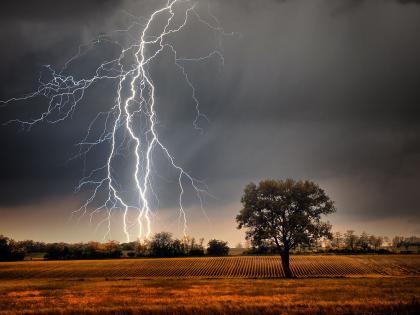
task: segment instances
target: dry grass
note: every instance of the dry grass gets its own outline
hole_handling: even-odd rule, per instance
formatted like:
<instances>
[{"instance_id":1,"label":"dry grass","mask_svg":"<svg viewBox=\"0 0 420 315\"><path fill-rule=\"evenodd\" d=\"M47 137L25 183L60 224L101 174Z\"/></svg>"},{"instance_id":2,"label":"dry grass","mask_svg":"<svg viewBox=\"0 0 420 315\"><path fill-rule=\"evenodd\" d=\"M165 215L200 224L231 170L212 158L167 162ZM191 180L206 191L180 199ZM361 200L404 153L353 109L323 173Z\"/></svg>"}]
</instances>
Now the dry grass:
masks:
<instances>
[{"instance_id":1,"label":"dry grass","mask_svg":"<svg viewBox=\"0 0 420 315\"><path fill-rule=\"evenodd\" d=\"M244 257L124 260L41 262L0 263L0 315L21 314L247 314L418 314L420 295L420 256L297 256L292 258L293 270L301 279L281 280L282 272L278 257Z\"/></svg>"},{"instance_id":2,"label":"dry grass","mask_svg":"<svg viewBox=\"0 0 420 315\"><path fill-rule=\"evenodd\" d=\"M32 280L12 280L2 281L0 285L0 314L179 314L239 314L243 313L260 314L343 314L373 313L378 314L415 314L420 308L420 283L418 277L406 278L328 279L297 279L287 280L283 279L257 280L250 279L176 280L141 280L137 279L121 280L80 279L76 280L48 280L44 279Z\"/></svg>"}]
</instances>

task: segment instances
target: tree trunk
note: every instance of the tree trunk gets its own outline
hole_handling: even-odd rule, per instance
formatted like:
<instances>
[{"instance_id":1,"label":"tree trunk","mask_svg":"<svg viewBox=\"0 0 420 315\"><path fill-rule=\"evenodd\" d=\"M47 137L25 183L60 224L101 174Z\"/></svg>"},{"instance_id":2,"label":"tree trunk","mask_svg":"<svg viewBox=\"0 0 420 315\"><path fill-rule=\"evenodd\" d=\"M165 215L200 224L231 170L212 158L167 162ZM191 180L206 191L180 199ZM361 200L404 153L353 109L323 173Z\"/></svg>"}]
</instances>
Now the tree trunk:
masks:
<instances>
[{"instance_id":1,"label":"tree trunk","mask_svg":"<svg viewBox=\"0 0 420 315\"><path fill-rule=\"evenodd\" d=\"M283 250L281 254L281 257L282 265L285 275L286 278L292 278L293 276L290 268L289 259L289 250Z\"/></svg>"}]
</instances>

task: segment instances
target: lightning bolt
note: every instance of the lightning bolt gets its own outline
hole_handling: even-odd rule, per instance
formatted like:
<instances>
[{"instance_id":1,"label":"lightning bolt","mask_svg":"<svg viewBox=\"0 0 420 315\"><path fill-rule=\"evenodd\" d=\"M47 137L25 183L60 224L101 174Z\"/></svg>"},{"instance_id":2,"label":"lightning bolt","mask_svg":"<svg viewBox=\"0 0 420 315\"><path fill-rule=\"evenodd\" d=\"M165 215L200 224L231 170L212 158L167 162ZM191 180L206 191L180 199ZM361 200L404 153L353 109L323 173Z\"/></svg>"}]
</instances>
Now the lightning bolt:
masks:
<instances>
[{"instance_id":1,"label":"lightning bolt","mask_svg":"<svg viewBox=\"0 0 420 315\"><path fill-rule=\"evenodd\" d=\"M110 237L112 213L118 210L122 211L122 227L127 243L131 238L131 230L137 225L137 239L149 238L152 232L152 197L159 199L153 189L153 157L156 151L160 150L166 158L169 164L177 173L179 219L182 224L184 237L187 233L187 216L183 203L186 183L194 190L204 215L204 201L206 196L211 196L204 182L193 177L179 164L160 138L157 127L158 121L157 112L156 87L150 74L150 69L158 56L165 52L172 54L174 64L183 76L190 90L196 113L193 125L198 132L203 133L199 120L208 118L200 111L200 105L195 88L184 66L185 63L203 61L217 57L223 65L224 59L221 49L215 49L204 56L192 57L179 57L174 45L169 42L168 36L182 31L193 17L212 31L221 36L231 36L235 33L226 33L215 16L208 10L209 19L204 19L196 9L197 2L189 0L168 0L164 5L156 10L147 18L136 18L130 15L135 20L129 28L113 32L128 34L138 26L142 29L137 39L129 40L129 45L124 45L108 36L103 35L86 45L81 45L76 55L70 58L58 73L49 65L44 66L49 78L40 73L38 89L29 94L3 101L3 104L28 100L41 96L45 97L49 100L47 109L34 119L28 120L14 119L5 124L18 123L24 130L30 130L33 126L42 122L56 124L72 117L84 98L86 91L99 81L110 80L116 82L116 97L111 109L99 112L89 124L86 135L78 144L79 150L74 158L83 158L84 164L83 175L75 190L89 189L90 194L80 208L72 212L81 216L89 215L91 223L97 213L106 213L105 218L98 223L97 230L103 223L107 224L107 231L103 238ZM104 42L110 43L119 47L121 52L117 58L104 61L96 69L91 77L80 79L64 74L72 64L96 45ZM134 159L134 171L131 179L135 184L136 200L132 201L125 194L115 167L119 158L128 150ZM101 144L109 144L109 150L105 164L88 172L86 160L88 153ZM162 20L158 34L152 34L153 24L159 24L158 20ZM133 210L136 215L135 222L129 222L129 215ZM94 132L100 134L92 140Z\"/></svg>"}]
</instances>

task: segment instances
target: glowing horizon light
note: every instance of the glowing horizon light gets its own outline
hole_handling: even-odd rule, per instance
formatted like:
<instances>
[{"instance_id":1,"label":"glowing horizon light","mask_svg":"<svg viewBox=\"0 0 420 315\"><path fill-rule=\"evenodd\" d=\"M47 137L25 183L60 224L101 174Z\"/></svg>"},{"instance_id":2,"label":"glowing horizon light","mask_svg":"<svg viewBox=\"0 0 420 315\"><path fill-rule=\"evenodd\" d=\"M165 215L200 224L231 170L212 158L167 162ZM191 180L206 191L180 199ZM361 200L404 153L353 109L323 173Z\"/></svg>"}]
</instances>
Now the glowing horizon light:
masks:
<instances>
[{"instance_id":1,"label":"glowing horizon light","mask_svg":"<svg viewBox=\"0 0 420 315\"><path fill-rule=\"evenodd\" d=\"M92 222L94 216L100 212L106 212L106 218L99 222L97 227L106 222L108 226L104 239L111 234L111 216L114 211L122 209L122 228L127 242L131 240L130 230L133 225L128 222L130 208L136 212L137 239L149 238L152 231L151 216L153 212L149 195L154 194L152 184L153 153L158 149L165 156L170 166L176 171L179 191L179 218L182 222L184 237L187 233L187 218L183 203L185 180L195 192L203 212L204 195L209 195L204 183L194 178L178 164L173 156L161 140L157 131L156 88L150 75L149 70L151 63L164 51L172 53L174 64L183 76L187 85L191 90L191 96L196 114L193 123L194 128L200 132L199 120L207 117L201 112L195 89L182 62L201 61L218 56L222 64L225 60L220 50L215 49L206 55L193 58L180 58L172 43L165 41L168 35L182 31L189 21L190 16L195 16L196 20L220 35L233 35L224 32L216 18L209 12L212 22L203 19L196 10L197 2L188 0L168 0L166 4L155 11L148 18L138 19L135 25L143 27L138 39L126 47L116 41L112 42L122 48L118 58L102 62L91 77L78 80L72 75L65 75L64 71L83 54L80 45L78 53L67 61L61 71L57 72L49 65L45 66L51 78L45 82L40 75L38 89L26 96L13 98L2 102L3 104L32 99L39 96L43 96L49 99L48 108L37 117L31 120L14 119L6 123L17 123L27 130L41 122L55 124L72 117L83 99L86 91L96 82L104 80L115 80L117 84L115 103L110 109L99 112L90 123L85 137L79 144L80 150L76 157L83 157L86 161L86 156L96 145L110 143L105 165L95 168L83 176L76 188L76 192L89 187L92 192L80 208L72 214L89 215ZM134 171L131 179L135 183L136 201L132 202L123 194L120 183L116 180L113 166L127 138L131 141L130 153L134 158ZM160 26L162 30L156 35L151 34L152 25L158 18L164 21ZM95 128L101 132L95 140L90 139ZM105 36L100 36L94 43L110 40ZM99 129L95 126L102 118L104 122ZM181 23L176 23L174 18L179 18L182 14ZM105 193L105 198L101 201L100 193ZM99 205L89 209L93 204L99 202ZM124 133L124 137L119 136L120 131ZM132 27L118 32L128 31ZM131 58L132 62L126 65Z\"/></svg>"}]
</instances>

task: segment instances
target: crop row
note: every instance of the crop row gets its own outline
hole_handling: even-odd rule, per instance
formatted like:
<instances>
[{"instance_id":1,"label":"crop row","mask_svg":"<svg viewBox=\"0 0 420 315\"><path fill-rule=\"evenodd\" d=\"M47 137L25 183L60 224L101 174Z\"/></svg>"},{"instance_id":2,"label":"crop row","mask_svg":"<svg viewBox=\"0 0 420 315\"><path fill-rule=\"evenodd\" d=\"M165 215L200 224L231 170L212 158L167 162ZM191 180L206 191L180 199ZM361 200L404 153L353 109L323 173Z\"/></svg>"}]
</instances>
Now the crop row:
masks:
<instances>
[{"instance_id":1,"label":"crop row","mask_svg":"<svg viewBox=\"0 0 420 315\"><path fill-rule=\"evenodd\" d=\"M164 259L139 259L72 261L47 261L8 263L0 263L0 278L5 279L50 278L88 278L103 277L115 278L134 277L147 278L162 277L189 278L193 277L204 278L275 278L284 276L280 258L276 256L270 256L244 257L231 257L176 258ZM377 256L292 256L290 264L293 274L297 277L333 277L367 275L420 275L420 258L416 256L406 258L399 256L383 259Z\"/></svg>"}]
</instances>

